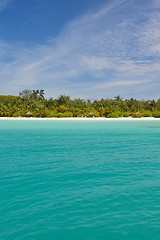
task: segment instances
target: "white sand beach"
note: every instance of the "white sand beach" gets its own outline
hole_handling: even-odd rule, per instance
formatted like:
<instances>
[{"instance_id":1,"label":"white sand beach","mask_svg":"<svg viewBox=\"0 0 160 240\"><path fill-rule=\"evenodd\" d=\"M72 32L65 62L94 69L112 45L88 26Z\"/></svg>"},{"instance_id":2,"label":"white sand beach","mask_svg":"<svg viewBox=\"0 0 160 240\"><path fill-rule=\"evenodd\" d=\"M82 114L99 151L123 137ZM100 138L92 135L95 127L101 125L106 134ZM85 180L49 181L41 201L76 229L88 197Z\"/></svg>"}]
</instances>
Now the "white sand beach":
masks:
<instances>
[{"instance_id":1,"label":"white sand beach","mask_svg":"<svg viewBox=\"0 0 160 240\"><path fill-rule=\"evenodd\" d=\"M0 117L0 120L25 120L29 121L34 120L38 121L41 120L47 121L45 120L56 121L71 121L69 120L74 121L139 121L150 120L155 121L160 120L160 118L149 117L135 118L129 117L113 118L97 117L88 118L86 117L76 117L60 118L36 118L32 117L28 118L24 117Z\"/></svg>"}]
</instances>

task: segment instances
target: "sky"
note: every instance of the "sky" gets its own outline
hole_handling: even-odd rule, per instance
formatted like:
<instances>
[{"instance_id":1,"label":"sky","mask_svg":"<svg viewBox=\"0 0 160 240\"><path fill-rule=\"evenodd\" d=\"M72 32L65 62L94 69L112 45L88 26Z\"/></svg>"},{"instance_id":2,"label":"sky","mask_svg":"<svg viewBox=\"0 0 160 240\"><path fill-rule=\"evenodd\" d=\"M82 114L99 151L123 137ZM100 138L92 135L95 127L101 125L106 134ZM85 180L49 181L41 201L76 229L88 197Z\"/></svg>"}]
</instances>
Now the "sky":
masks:
<instances>
[{"instance_id":1,"label":"sky","mask_svg":"<svg viewBox=\"0 0 160 240\"><path fill-rule=\"evenodd\" d=\"M125 99L127 98L148 99L156 99L160 98L160 0L53 0L0 0L0 94L13 95L17 95L22 91L26 89L44 89L46 98L56 98L63 94L71 96L71 98L82 98L91 100L105 98L113 98L118 95Z\"/></svg>"}]
</instances>

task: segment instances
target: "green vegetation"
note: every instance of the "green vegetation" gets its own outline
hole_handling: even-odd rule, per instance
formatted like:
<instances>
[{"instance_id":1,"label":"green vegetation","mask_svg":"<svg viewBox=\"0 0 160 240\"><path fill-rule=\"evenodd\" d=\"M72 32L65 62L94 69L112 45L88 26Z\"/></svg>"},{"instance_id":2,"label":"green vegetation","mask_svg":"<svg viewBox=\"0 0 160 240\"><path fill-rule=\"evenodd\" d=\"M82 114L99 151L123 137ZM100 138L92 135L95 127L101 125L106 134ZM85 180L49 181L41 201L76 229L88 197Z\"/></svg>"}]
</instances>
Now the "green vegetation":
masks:
<instances>
[{"instance_id":1,"label":"green vegetation","mask_svg":"<svg viewBox=\"0 0 160 240\"><path fill-rule=\"evenodd\" d=\"M104 99L92 101L78 98L73 100L68 96L62 95L57 99L49 98L51 99L46 99L44 95L44 90L25 90L21 92L20 91L19 96L12 96L0 95L0 117L59 117L57 118L66 117L104 117L109 118L128 117L130 116L135 118L146 117L151 117L160 118L160 99L156 100L146 100L148 101L141 100L137 100L132 98L123 100L119 95L112 99Z\"/></svg>"}]
</instances>

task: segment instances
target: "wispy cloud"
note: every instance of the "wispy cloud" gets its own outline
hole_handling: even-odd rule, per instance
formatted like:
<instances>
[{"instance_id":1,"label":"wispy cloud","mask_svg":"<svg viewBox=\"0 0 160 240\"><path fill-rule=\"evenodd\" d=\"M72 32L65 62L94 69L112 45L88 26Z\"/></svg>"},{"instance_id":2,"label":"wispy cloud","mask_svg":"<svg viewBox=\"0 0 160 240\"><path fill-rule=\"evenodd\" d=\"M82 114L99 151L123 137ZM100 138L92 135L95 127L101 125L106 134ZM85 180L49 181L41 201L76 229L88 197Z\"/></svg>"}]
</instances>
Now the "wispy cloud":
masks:
<instances>
[{"instance_id":1,"label":"wispy cloud","mask_svg":"<svg viewBox=\"0 0 160 240\"><path fill-rule=\"evenodd\" d=\"M135 96L142 98L153 97L158 98L158 93L160 70L160 14L157 9L158 1L154 0L144 6L140 5L138 0L118 0L104 6L100 9L86 14L70 22L57 38L36 47L30 47L22 45L12 45L12 47L6 43L0 42L0 80L3 92L9 93L10 92L17 93L25 88L44 88L49 96L57 97L58 95L63 93L71 95L73 97L87 97L91 98L104 97L112 97L118 94L123 94L124 97Z\"/></svg>"},{"instance_id":2,"label":"wispy cloud","mask_svg":"<svg viewBox=\"0 0 160 240\"><path fill-rule=\"evenodd\" d=\"M2 11L7 5L10 1L11 0L0 0L0 11Z\"/></svg>"},{"instance_id":3,"label":"wispy cloud","mask_svg":"<svg viewBox=\"0 0 160 240\"><path fill-rule=\"evenodd\" d=\"M108 89L114 87L121 87L132 86L137 85L135 86L141 85L145 83L145 84L151 82L149 81L145 81L143 82L139 80L128 80L130 81L126 80L128 81L116 81L108 83L101 84L96 86L97 90L98 88L103 89Z\"/></svg>"},{"instance_id":4,"label":"wispy cloud","mask_svg":"<svg viewBox=\"0 0 160 240\"><path fill-rule=\"evenodd\" d=\"M153 0L154 7L157 9L158 8L160 8L160 1L158 0Z\"/></svg>"}]
</instances>

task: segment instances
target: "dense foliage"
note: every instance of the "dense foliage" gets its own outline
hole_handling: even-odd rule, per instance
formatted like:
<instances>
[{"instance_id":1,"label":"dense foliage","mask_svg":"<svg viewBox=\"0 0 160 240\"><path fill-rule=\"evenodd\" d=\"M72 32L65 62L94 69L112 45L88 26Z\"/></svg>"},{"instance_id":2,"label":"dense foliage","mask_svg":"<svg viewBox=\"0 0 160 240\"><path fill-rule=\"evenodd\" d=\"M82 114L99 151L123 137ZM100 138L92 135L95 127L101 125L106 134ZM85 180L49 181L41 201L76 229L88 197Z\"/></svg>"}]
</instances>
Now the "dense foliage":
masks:
<instances>
[{"instance_id":1,"label":"dense foliage","mask_svg":"<svg viewBox=\"0 0 160 240\"><path fill-rule=\"evenodd\" d=\"M4 95L0 95L0 117L63 117L105 117L109 118L128 117L156 117L156 118L160 117L160 99L156 100L146 100L148 101L141 100L137 100L132 98L123 100L120 96L117 96L113 99L104 99L92 101L78 98L73 100L68 96L64 95L59 96L59 98L55 99L51 98L47 100L44 95L44 90L24 90L17 96Z\"/></svg>"}]
</instances>

